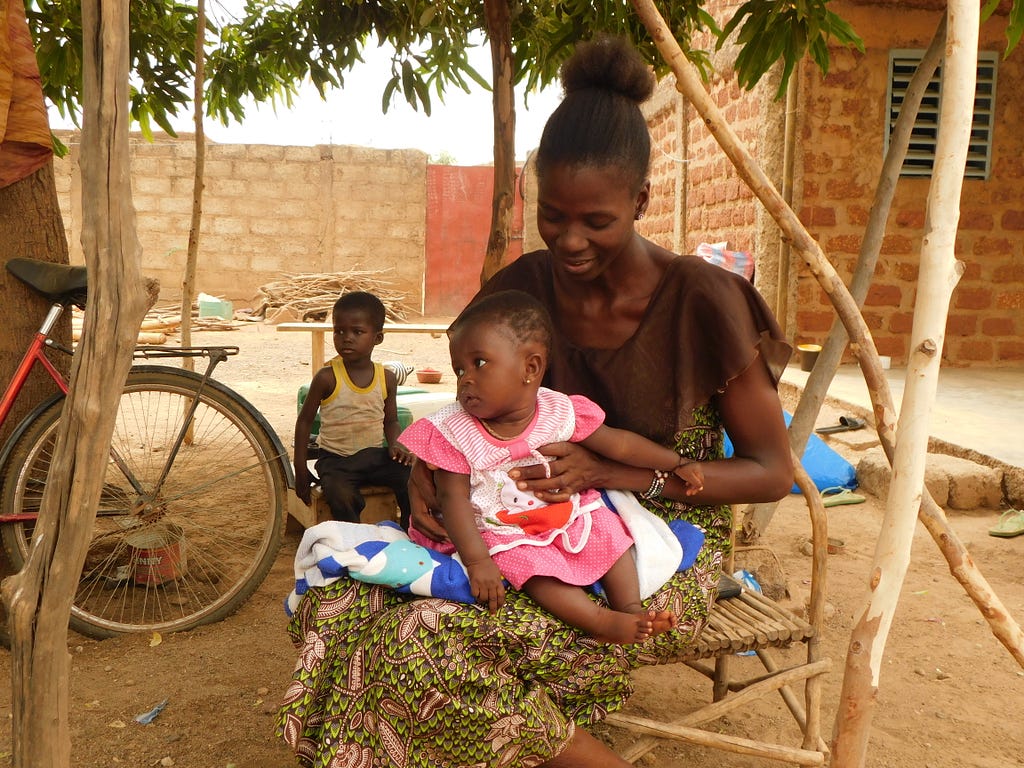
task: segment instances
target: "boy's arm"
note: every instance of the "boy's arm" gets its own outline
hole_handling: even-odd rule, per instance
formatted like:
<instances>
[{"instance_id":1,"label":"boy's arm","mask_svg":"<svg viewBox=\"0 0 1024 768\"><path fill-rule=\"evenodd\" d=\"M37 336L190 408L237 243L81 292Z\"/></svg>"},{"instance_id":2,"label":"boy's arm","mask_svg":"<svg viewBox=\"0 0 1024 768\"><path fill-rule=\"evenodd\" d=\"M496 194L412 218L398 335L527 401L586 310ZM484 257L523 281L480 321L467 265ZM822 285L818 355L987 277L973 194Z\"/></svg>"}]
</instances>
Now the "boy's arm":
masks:
<instances>
[{"instance_id":1,"label":"boy's arm","mask_svg":"<svg viewBox=\"0 0 1024 768\"><path fill-rule=\"evenodd\" d=\"M445 528L449 538L459 554L469 574L471 590L477 602L487 605L489 612L494 613L504 603L504 586L500 571L492 559L476 525L475 514L470 498L470 483L468 475L454 473L439 469L435 474L437 498L443 512Z\"/></svg>"},{"instance_id":2,"label":"boy's arm","mask_svg":"<svg viewBox=\"0 0 1024 768\"><path fill-rule=\"evenodd\" d=\"M309 390L296 419L293 449L293 462L295 473L295 493L305 504L310 505L311 478L308 468L308 446L313 422L322 400L335 388L335 378L331 368L322 368L314 377L310 385Z\"/></svg>"},{"instance_id":3,"label":"boy's arm","mask_svg":"<svg viewBox=\"0 0 1024 768\"><path fill-rule=\"evenodd\" d=\"M398 417L397 404L397 377L393 371L384 367L385 384L387 395L384 401L384 419L383 428L390 456L395 460L410 466L414 457L397 441L402 430Z\"/></svg>"}]
</instances>

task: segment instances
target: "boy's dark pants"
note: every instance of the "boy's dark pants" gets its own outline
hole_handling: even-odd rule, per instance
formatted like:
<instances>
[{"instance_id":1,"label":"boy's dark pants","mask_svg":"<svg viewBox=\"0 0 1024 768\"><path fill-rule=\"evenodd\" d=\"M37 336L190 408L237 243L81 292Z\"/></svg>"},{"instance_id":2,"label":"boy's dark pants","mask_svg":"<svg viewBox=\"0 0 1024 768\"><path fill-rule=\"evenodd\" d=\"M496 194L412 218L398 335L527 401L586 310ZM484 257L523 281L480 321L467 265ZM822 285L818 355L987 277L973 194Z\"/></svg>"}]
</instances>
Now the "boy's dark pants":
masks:
<instances>
[{"instance_id":1,"label":"boy's dark pants","mask_svg":"<svg viewBox=\"0 0 1024 768\"><path fill-rule=\"evenodd\" d=\"M408 529L410 512L407 486L410 472L408 467L392 459L387 448L367 448L346 457L322 451L314 469L319 478L324 498L329 506L332 517L337 520L360 523L360 514L365 506L365 500L360 491L360 486L373 485L388 486L394 493L401 512L401 526Z\"/></svg>"}]
</instances>

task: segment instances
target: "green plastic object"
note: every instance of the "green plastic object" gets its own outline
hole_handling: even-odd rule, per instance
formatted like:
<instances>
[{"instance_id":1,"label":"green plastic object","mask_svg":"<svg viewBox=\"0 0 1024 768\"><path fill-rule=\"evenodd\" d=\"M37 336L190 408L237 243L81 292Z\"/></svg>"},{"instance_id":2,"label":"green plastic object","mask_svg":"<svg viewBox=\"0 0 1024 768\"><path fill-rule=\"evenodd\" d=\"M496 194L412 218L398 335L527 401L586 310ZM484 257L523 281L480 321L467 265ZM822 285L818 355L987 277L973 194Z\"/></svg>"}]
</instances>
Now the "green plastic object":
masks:
<instances>
[{"instance_id":1,"label":"green plastic object","mask_svg":"<svg viewBox=\"0 0 1024 768\"><path fill-rule=\"evenodd\" d=\"M301 409L303 404L308 394L309 388L308 384L304 384L299 387L297 395L297 414ZM320 415L318 410L314 417L313 423L310 432L311 439L319 435L321 423Z\"/></svg>"}]
</instances>

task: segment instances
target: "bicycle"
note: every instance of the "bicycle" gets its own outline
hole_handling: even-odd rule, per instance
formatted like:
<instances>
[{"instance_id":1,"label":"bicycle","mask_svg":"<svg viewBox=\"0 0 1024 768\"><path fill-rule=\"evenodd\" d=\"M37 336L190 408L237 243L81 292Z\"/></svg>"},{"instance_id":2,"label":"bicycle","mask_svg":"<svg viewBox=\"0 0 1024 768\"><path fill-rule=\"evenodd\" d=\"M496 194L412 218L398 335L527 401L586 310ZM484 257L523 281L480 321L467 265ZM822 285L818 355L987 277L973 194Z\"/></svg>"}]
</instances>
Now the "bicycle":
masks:
<instances>
[{"instance_id":1,"label":"bicycle","mask_svg":"<svg viewBox=\"0 0 1024 768\"><path fill-rule=\"evenodd\" d=\"M218 364L238 352L238 347L136 347L135 359L203 357L209 361L203 375L168 365L133 365L120 400L100 503L71 612L70 628L97 639L139 631L179 631L220 620L234 612L260 585L274 562L285 527L287 495L294 482L289 456L276 433L260 412L239 394L210 377ZM73 353L48 337L58 319L71 305L85 307L86 269L25 259L11 259L7 271L53 303L29 345L0 402L0 425L5 421L31 369L39 363L62 391L36 406L15 429L0 452L0 538L13 567L20 570L26 559L55 446L56 433L68 384L46 354L48 350Z\"/></svg>"}]
</instances>

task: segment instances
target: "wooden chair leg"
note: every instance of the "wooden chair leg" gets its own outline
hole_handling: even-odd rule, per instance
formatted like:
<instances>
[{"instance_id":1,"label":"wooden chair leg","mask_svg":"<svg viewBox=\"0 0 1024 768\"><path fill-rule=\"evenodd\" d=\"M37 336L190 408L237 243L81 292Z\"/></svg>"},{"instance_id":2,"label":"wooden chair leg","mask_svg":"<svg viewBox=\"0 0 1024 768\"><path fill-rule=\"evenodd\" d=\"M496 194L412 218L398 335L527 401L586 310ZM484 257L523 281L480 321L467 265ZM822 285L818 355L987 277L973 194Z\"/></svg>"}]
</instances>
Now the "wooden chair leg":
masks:
<instances>
[{"instance_id":1,"label":"wooden chair leg","mask_svg":"<svg viewBox=\"0 0 1024 768\"><path fill-rule=\"evenodd\" d=\"M713 679L712 694L712 701L717 702L723 699L729 691L729 669L732 659L727 656L718 656L715 661L715 667Z\"/></svg>"}]
</instances>

